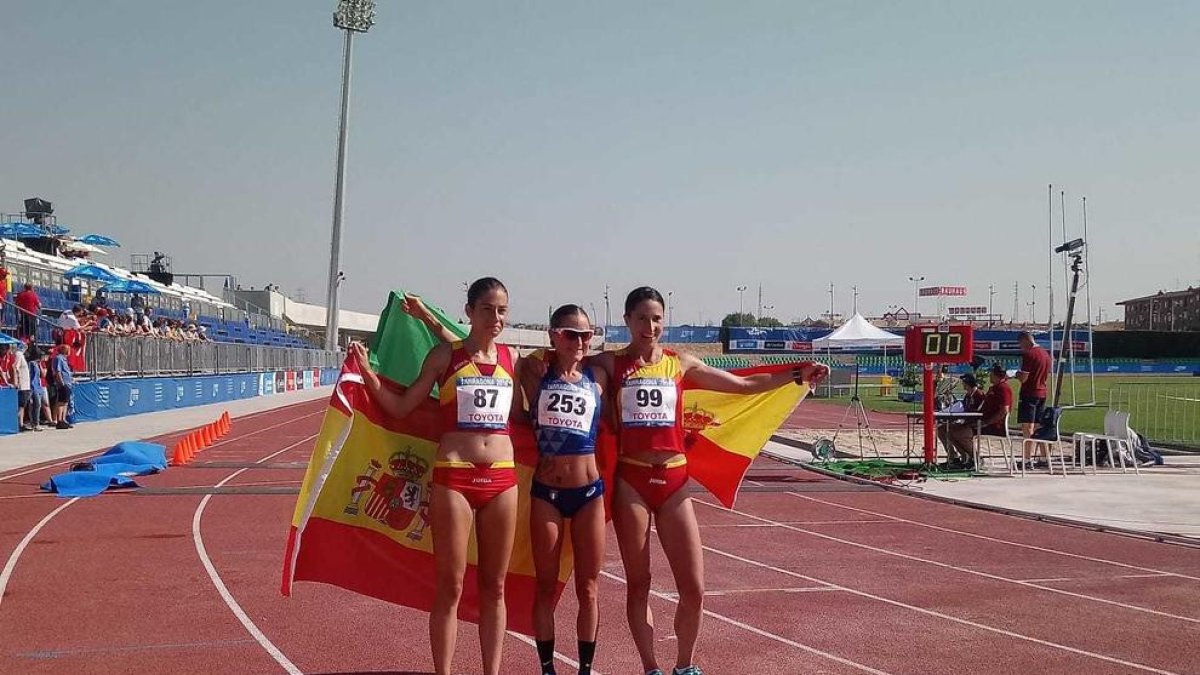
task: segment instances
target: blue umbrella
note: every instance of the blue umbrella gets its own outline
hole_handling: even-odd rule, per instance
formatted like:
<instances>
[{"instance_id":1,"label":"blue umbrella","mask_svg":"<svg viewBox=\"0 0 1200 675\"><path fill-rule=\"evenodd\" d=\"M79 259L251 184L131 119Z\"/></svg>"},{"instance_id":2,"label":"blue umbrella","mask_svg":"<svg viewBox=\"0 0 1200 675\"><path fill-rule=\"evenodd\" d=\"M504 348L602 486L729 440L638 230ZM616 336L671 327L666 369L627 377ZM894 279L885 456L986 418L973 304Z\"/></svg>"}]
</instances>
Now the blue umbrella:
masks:
<instances>
[{"instance_id":1,"label":"blue umbrella","mask_svg":"<svg viewBox=\"0 0 1200 675\"><path fill-rule=\"evenodd\" d=\"M103 288L106 292L113 293L130 293L153 294L159 294L158 290L148 284L137 280L127 279L120 279L106 284Z\"/></svg>"},{"instance_id":2,"label":"blue umbrella","mask_svg":"<svg viewBox=\"0 0 1200 675\"><path fill-rule=\"evenodd\" d=\"M92 263L83 263L65 272L63 276L67 278L83 278L92 279L108 283L124 281L121 278L104 268Z\"/></svg>"},{"instance_id":3,"label":"blue umbrella","mask_svg":"<svg viewBox=\"0 0 1200 675\"><path fill-rule=\"evenodd\" d=\"M34 224L19 222L11 222L0 225L0 237L19 239L24 238L33 238L46 236L46 234L41 228Z\"/></svg>"},{"instance_id":4,"label":"blue umbrella","mask_svg":"<svg viewBox=\"0 0 1200 675\"><path fill-rule=\"evenodd\" d=\"M20 344L21 341L6 334L0 333L0 345L11 345Z\"/></svg>"},{"instance_id":5,"label":"blue umbrella","mask_svg":"<svg viewBox=\"0 0 1200 675\"><path fill-rule=\"evenodd\" d=\"M46 231L53 235L64 235L70 233L70 229L66 226L54 224L54 225L46 225Z\"/></svg>"},{"instance_id":6,"label":"blue umbrella","mask_svg":"<svg viewBox=\"0 0 1200 675\"><path fill-rule=\"evenodd\" d=\"M76 240L86 244L98 246L111 246L120 247L120 243L108 236L97 234L89 234Z\"/></svg>"}]
</instances>

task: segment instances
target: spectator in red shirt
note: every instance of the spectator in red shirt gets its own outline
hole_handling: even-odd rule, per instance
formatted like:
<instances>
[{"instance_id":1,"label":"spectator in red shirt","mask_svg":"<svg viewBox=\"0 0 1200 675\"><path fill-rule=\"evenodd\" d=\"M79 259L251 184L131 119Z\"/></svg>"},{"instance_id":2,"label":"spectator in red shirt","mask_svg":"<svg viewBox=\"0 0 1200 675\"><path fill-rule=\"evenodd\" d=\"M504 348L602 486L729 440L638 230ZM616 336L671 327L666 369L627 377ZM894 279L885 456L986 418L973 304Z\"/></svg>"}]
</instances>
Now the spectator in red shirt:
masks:
<instances>
[{"instance_id":1,"label":"spectator in red shirt","mask_svg":"<svg viewBox=\"0 0 1200 675\"><path fill-rule=\"evenodd\" d=\"M1002 365L998 363L991 368L989 375L990 385L980 411L982 415L982 433L987 435L1006 436L1005 429L1009 412L1012 406L1012 392L1008 383L1007 373Z\"/></svg>"},{"instance_id":2,"label":"spectator in red shirt","mask_svg":"<svg viewBox=\"0 0 1200 675\"><path fill-rule=\"evenodd\" d=\"M945 468L952 470L975 470L974 443L976 427L974 420L957 419L947 423L939 424L938 435L949 456ZM976 376L972 373L967 373L960 376L964 390L962 401L962 412L980 412L986 399L984 392L977 385Z\"/></svg>"},{"instance_id":3,"label":"spectator in red shirt","mask_svg":"<svg viewBox=\"0 0 1200 675\"><path fill-rule=\"evenodd\" d=\"M37 320L41 310L40 299L34 290L32 284L25 283L23 290L16 295L15 302L20 311L18 327L18 337L25 337L36 336Z\"/></svg>"}]
</instances>

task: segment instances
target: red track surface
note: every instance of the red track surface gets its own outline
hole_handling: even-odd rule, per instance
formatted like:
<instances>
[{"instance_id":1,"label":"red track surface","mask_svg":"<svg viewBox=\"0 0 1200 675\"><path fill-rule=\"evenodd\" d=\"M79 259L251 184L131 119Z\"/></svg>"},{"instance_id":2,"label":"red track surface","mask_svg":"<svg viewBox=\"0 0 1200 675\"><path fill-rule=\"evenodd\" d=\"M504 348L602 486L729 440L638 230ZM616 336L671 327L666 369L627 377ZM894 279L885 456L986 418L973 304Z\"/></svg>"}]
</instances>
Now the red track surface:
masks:
<instances>
[{"instance_id":1,"label":"red track surface","mask_svg":"<svg viewBox=\"0 0 1200 675\"><path fill-rule=\"evenodd\" d=\"M769 461L756 462L734 512L715 507L705 494L696 493L706 552L707 611L697 660L708 673L1073 673L1200 672L1200 550L1036 522L922 500L829 479ZM275 673L288 664L303 673L429 672L425 615L321 585L301 584L291 600L278 595L281 556L295 495L303 469L273 464L307 461L324 403L314 402L235 420L232 433L189 466L139 480L146 489L70 502L37 493L37 484L62 467L0 475L0 559L8 562L0 604L0 671L7 673ZM620 561L612 537L601 591L603 616L596 667L603 673L640 673L624 619ZM674 658L672 584L661 555L655 554L655 609L663 664ZM506 647L506 673L537 673L533 648L513 636ZM457 663L460 672L480 671L474 626L462 624ZM567 592L559 612L559 645L573 656L574 602Z\"/></svg>"}]
</instances>

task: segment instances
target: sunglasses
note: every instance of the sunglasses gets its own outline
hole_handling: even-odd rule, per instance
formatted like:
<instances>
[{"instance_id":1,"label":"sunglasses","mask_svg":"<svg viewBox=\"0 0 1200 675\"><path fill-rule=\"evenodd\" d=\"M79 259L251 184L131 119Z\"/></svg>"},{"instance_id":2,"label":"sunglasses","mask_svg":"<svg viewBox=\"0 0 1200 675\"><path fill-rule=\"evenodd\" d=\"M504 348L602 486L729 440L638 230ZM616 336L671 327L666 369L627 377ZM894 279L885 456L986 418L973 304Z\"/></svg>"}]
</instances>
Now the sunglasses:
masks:
<instances>
[{"instance_id":1,"label":"sunglasses","mask_svg":"<svg viewBox=\"0 0 1200 675\"><path fill-rule=\"evenodd\" d=\"M561 337L576 339L580 339L586 343L590 341L595 333L591 330L581 330L569 328L552 328L551 331Z\"/></svg>"}]
</instances>

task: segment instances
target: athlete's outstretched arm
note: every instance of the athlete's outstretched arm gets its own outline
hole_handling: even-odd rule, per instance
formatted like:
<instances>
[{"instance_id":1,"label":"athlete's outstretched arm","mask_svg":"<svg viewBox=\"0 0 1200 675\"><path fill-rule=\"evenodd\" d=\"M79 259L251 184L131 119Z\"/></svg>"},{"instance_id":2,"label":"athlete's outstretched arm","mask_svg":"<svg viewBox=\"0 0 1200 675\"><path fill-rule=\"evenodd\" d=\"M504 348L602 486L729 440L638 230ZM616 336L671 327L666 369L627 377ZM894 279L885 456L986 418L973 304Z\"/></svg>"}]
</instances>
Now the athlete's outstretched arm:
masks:
<instances>
[{"instance_id":1,"label":"athlete's outstretched arm","mask_svg":"<svg viewBox=\"0 0 1200 675\"><path fill-rule=\"evenodd\" d=\"M680 359L685 372L685 378L703 388L721 392L749 394L759 393L775 389L794 380L797 384L806 383L814 387L826 377L829 371L828 367L823 364L811 363L788 370L745 376L738 376L723 370L712 368L694 356L687 354L681 354Z\"/></svg>"},{"instance_id":2,"label":"athlete's outstretched arm","mask_svg":"<svg viewBox=\"0 0 1200 675\"><path fill-rule=\"evenodd\" d=\"M365 385L370 396L388 416L399 418L407 417L423 400L429 397L438 376L448 366L451 350L448 344L439 344L427 354L417 379L404 392L397 392L383 386L378 376L370 366L366 347L359 341L350 344L349 354L356 362L363 375Z\"/></svg>"},{"instance_id":3,"label":"athlete's outstretched arm","mask_svg":"<svg viewBox=\"0 0 1200 675\"><path fill-rule=\"evenodd\" d=\"M424 304L419 296L405 293L401 306L404 312L423 322L435 336L444 343L452 343L461 339L441 322Z\"/></svg>"}]
</instances>

